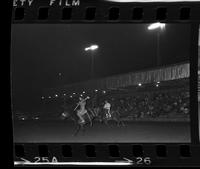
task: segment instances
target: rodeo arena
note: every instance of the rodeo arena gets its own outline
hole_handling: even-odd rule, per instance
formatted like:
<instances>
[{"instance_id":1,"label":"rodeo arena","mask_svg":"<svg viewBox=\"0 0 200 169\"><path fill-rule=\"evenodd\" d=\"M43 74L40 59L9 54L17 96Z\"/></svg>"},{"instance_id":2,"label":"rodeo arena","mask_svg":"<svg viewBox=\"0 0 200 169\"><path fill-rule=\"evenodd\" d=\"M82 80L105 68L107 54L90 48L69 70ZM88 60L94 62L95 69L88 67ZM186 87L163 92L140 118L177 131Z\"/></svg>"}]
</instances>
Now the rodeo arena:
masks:
<instances>
[{"instance_id":1,"label":"rodeo arena","mask_svg":"<svg viewBox=\"0 0 200 169\"><path fill-rule=\"evenodd\" d=\"M25 116L18 120L17 129L14 134L16 135L15 142L92 142L149 142L190 142L190 109L189 105L190 97L189 87L190 65L188 62L184 62L168 66L158 67L150 69L107 77L99 79L95 79L48 89L44 90L41 99L43 106L43 111L35 113L35 116L31 118ZM28 125L31 132L26 130L26 125Z\"/></svg>"}]
</instances>

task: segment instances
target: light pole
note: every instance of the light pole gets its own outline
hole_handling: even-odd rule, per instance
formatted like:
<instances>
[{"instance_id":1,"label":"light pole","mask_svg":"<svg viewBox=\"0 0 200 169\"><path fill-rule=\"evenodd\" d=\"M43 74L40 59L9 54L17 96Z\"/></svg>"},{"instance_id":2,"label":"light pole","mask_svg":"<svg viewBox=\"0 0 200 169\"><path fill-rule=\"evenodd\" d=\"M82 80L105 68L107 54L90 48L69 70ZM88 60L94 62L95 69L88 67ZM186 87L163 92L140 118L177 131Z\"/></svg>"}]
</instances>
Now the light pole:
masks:
<instances>
[{"instance_id":1,"label":"light pole","mask_svg":"<svg viewBox=\"0 0 200 169\"><path fill-rule=\"evenodd\" d=\"M89 51L91 54L91 74L90 78L93 79L94 77L94 51L98 49L98 45L94 44L95 45L92 45L88 47L85 48L85 51ZM92 100L92 107L94 107L94 103L96 102L96 94L95 92L94 98Z\"/></svg>"},{"instance_id":2,"label":"light pole","mask_svg":"<svg viewBox=\"0 0 200 169\"><path fill-rule=\"evenodd\" d=\"M148 30L151 30L158 29L157 32L157 45L156 52L157 66L160 66L161 62L160 51L160 32L164 29L166 24L158 22L156 23L154 23L148 26Z\"/></svg>"},{"instance_id":3,"label":"light pole","mask_svg":"<svg viewBox=\"0 0 200 169\"><path fill-rule=\"evenodd\" d=\"M91 54L91 80L94 76L94 51L98 49L98 45L92 45L90 46L85 48L85 51L89 51Z\"/></svg>"}]
</instances>

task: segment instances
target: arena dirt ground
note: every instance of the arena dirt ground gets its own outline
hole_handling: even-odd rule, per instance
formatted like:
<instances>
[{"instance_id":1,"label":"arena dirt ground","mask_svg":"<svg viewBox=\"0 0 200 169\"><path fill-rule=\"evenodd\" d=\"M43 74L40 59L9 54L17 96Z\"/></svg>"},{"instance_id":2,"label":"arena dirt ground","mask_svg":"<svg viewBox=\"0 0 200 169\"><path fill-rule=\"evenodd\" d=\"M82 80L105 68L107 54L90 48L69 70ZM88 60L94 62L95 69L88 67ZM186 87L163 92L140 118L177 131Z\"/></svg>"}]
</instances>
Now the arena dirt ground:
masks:
<instances>
[{"instance_id":1,"label":"arena dirt ground","mask_svg":"<svg viewBox=\"0 0 200 169\"><path fill-rule=\"evenodd\" d=\"M126 126L124 127L117 127L114 122L110 121L111 126L109 127L104 124L97 122L91 127L87 126L85 132L80 131L77 136L72 136L75 130L75 126L73 122L69 121L22 121L14 123L14 142L22 142L26 143L41 142L70 142L74 143L83 142L91 142L95 143L100 142L125 142L123 143L131 142L151 143L155 142L170 143L175 143L179 142L186 143L190 142L190 122L129 122L125 122Z\"/></svg>"}]
</instances>

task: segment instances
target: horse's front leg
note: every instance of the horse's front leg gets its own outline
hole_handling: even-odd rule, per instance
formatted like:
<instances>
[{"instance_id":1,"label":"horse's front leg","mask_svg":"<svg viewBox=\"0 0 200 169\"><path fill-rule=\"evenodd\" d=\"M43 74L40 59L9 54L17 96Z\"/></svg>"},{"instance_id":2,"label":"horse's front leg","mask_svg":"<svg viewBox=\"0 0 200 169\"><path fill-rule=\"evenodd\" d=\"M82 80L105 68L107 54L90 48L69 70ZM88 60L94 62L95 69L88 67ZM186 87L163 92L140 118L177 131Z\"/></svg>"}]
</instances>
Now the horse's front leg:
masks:
<instances>
[{"instance_id":1,"label":"horse's front leg","mask_svg":"<svg viewBox=\"0 0 200 169\"><path fill-rule=\"evenodd\" d=\"M121 121L115 118L114 121L116 121L118 127L120 127L120 123Z\"/></svg>"},{"instance_id":2,"label":"horse's front leg","mask_svg":"<svg viewBox=\"0 0 200 169\"><path fill-rule=\"evenodd\" d=\"M123 127L125 127L126 126L124 122L122 120L121 122Z\"/></svg>"},{"instance_id":3,"label":"horse's front leg","mask_svg":"<svg viewBox=\"0 0 200 169\"><path fill-rule=\"evenodd\" d=\"M117 121L117 126L120 127L120 121Z\"/></svg>"}]
</instances>

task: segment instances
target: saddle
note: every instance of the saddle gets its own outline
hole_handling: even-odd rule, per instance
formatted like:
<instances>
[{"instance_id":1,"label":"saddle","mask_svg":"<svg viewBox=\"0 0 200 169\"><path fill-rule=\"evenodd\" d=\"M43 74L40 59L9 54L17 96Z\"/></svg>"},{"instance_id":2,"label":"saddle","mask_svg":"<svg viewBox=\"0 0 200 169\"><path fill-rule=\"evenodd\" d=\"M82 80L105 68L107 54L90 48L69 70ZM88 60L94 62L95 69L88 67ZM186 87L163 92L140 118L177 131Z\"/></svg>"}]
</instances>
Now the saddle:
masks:
<instances>
[{"instance_id":1,"label":"saddle","mask_svg":"<svg viewBox=\"0 0 200 169\"><path fill-rule=\"evenodd\" d=\"M113 116L111 114L107 113L106 114L106 118L111 118Z\"/></svg>"},{"instance_id":2,"label":"saddle","mask_svg":"<svg viewBox=\"0 0 200 169\"><path fill-rule=\"evenodd\" d=\"M78 112L76 113L78 113L82 116L84 116L87 112L86 108L85 110L78 110Z\"/></svg>"}]
</instances>

